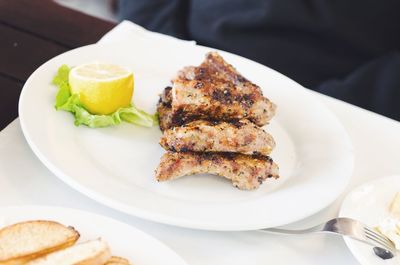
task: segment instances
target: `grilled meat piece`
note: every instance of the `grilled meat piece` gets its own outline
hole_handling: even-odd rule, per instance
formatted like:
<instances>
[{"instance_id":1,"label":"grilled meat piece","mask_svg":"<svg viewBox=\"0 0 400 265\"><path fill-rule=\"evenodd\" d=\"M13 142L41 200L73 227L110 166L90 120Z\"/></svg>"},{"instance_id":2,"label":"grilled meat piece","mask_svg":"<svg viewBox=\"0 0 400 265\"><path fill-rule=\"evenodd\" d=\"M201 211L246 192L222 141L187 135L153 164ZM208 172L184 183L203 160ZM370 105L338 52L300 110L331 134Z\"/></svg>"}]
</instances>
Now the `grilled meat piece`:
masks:
<instances>
[{"instance_id":1,"label":"grilled meat piece","mask_svg":"<svg viewBox=\"0 0 400 265\"><path fill-rule=\"evenodd\" d=\"M168 152L164 154L156 171L156 177L158 181L163 181L175 179L189 175L206 173L220 176L231 180L234 186L243 190L250 190L258 188L262 182L268 178L278 178L278 166L268 157L257 155L246 155L235 153L204 153L186 152L182 153Z\"/></svg>"},{"instance_id":2,"label":"grilled meat piece","mask_svg":"<svg viewBox=\"0 0 400 265\"><path fill-rule=\"evenodd\" d=\"M171 108L171 104L172 100L171 93L172 88L173 87L169 86L167 87L166 87L161 95L160 94L159 104L163 105L163 106Z\"/></svg>"},{"instance_id":3,"label":"grilled meat piece","mask_svg":"<svg viewBox=\"0 0 400 265\"><path fill-rule=\"evenodd\" d=\"M171 128L175 126L179 126L178 124L174 125L172 122L174 115L171 108L166 107L166 106L159 103L157 107L158 118L159 122L159 126L161 131L168 130L166 129Z\"/></svg>"},{"instance_id":4,"label":"grilled meat piece","mask_svg":"<svg viewBox=\"0 0 400 265\"><path fill-rule=\"evenodd\" d=\"M193 151L196 152L235 152L245 154L260 154L266 156L270 153L275 146L273 138L261 128L247 120L239 120L231 123L225 122L216 122L201 120L197 120L179 127L175 127L164 131L163 136L160 141L161 146L167 150L181 152Z\"/></svg>"},{"instance_id":5,"label":"grilled meat piece","mask_svg":"<svg viewBox=\"0 0 400 265\"><path fill-rule=\"evenodd\" d=\"M180 126L188 122L198 119L199 117L195 115L185 115L181 112L173 112L171 106L172 99L171 94L172 87L166 87L160 97L159 101L157 105L157 109L159 122L159 126L161 131L178 126Z\"/></svg>"},{"instance_id":6,"label":"grilled meat piece","mask_svg":"<svg viewBox=\"0 0 400 265\"><path fill-rule=\"evenodd\" d=\"M159 101L157 105L157 110L159 122L159 126L161 130L162 131L163 131L173 126L172 122L173 114L171 106L171 100L172 102L171 95L171 91L172 87L166 87L160 97Z\"/></svg>"},{"instance_id":7,"label":"grilled meat piece","mask_svg":"<svg viewBox=\"0 0 400 265\"><path fill-rule=\"evenodd\" d=\"M194 116L198 119L228 120L237 119L249 119L257 125L262 126L266 124L274 116L276 105L264 97L260 88L249 81L237 72L233 66L225 62L221 56L214 52L207 54L204 62L198 67L186 67L178 73L177 77L172 80L173 84L171 92L171 107L174 115L189 117Z\"/></svg>"}]
</instances>

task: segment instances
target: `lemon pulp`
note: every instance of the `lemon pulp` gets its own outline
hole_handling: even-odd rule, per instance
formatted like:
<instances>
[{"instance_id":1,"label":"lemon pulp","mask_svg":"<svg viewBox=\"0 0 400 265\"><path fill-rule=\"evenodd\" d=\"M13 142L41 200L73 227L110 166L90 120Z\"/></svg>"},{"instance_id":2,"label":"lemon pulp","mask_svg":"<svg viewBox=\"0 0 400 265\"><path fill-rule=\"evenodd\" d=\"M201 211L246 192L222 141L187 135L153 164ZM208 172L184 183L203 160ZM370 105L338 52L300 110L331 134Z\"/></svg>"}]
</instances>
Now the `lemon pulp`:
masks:
<instances>
[{"instance_id":1,"label":"lemon pulp","mask_svg":"<svg viewBox=\"0 0 400 265\"><path fill-rule=\"evenodd\" d=\"M92 63L74 67L70 72L69 77L69 81L72 94L79 94L80 100L84 107L92 114L109 114L114 112L119 108L128 106L131 102L134 88L134 78L132 72L120 66L111 64L101 63Z\"/></svg>"}]
</instances>

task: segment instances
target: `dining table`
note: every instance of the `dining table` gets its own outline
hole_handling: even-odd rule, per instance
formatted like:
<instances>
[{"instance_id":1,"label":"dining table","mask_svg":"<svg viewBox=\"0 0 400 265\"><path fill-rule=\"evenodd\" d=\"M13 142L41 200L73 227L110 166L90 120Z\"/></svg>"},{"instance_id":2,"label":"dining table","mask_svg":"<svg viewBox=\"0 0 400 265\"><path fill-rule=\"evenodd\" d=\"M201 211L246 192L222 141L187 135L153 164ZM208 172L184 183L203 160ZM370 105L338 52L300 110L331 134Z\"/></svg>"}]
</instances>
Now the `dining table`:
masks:
<instances>
[{"instance_id":1,"label":"dining table","mask_svg":"<svg viewBox=\"0 0 400 265\"><path fill-rule=\"evenodd\" d=\"M189 264L197 265L204 264L255 264L358 264L341 237L318 234L295 236L273 234L262 231L218 232L182 228L144 220L112 209L92 200L68 186L49 171L35 156L23 136L18 117L18 98L25 82L35 69L56 55L80 46L95 43L118 24L103 20L63 7L51 1L8 0L0 0L0 139L0 206L43 205L75 208L108 216L133 226L153 236L171 248ZM350 137L355 158L352 176L345 191L330 205L321 211L298 222L283 227L290 229L305 228L321 223L337 216L343 199L354 188L368 181L386 176L400 174L400 122L391 119L328 96L313 92L315 96L338 118Z\"/></svg>"}]
</instances>

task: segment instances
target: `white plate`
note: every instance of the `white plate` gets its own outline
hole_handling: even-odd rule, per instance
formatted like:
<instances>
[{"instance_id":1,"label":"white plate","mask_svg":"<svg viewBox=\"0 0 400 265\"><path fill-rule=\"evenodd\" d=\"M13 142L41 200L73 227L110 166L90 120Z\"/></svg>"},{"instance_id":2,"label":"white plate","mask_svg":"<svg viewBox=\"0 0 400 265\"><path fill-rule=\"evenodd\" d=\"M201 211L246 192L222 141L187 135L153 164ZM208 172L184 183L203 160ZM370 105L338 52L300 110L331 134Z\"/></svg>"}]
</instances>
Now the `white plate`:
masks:
<instances>
[{"instance_id":1,"label":"white plate","mask_svg":"<svg viewBox=\"0 0 400 265\"><path fill-rule=\"evenodd\" d=\"M340 212L340 216L353 218L358 220L371 227L377 226L381 220L387 216L387 210L396 193L400 191L400 176L389 176L391 177L380 178L365 184L355 189L349 194L346 197L342 204ZM383 260L375 255L371 247L365 244L349 238L345 238L345 242L353 254L360 263L364 265L389 265L400 264L400 257L398 256L389 260Z\"/></svg>"},{"instance_id":2,"label":"white plate","mask_svg":"<svg viewBox=\"0 0 400 265\"><path fill-rule=\"evenodd\" d=\"M75 189L108 206L133 215L159 222L192 228L216 230L248 230L282 225L296 221L315 213L330 204L343 190L348 182L353 166L353 152L348 136L336 117L308 91L293 81L270 69L247 59L221 51L224 58L248 78L263 88L265 95L279 105L277 115L266 129L275 137L278 146L271 156L279 164L281 178L277 181L269 180L257 191L241 191L233 187L227 180L209 175L185 177L171 182L157 183L154 178L154 171L164 150L157 144L161 134L158 128L142 128L127 124L111 128L95 129L74 126L72 114L53 109L56 88L49 83L59 66L65 64L72 66L97 60L119 64L131 68L135 74L135 88L134 101L137 106L153 113L159 94L178 70L187 65L198 65L210 48L188 45L170 45L138 40L137 42L108 45L92 45L73 50L56 57L43 65L33 73L24 86L19 103L19 112L22 129L27 141L40 160L57 176Z\"/></svg>"},{"instance_id":3,"label":"white plate","mask_svg":"<svg viewBox=\"0 0 400 265\"><path fill-rule=\"evenodd\" d=\"M139 265L162 265L167 264L186 265L186 262L165 245L154 238L131 226L107 217L91 213L73 209L57 207L36 206L16 207L1 207L0 210L1 227L23 221L32 220L50 220L58 222L68 226L72 226L79 232L81 236L78 242L82 242L95 239L101 237L109 244L113 255L121 256L130 260L132 264Z\"/></svg>"}]
</instances>

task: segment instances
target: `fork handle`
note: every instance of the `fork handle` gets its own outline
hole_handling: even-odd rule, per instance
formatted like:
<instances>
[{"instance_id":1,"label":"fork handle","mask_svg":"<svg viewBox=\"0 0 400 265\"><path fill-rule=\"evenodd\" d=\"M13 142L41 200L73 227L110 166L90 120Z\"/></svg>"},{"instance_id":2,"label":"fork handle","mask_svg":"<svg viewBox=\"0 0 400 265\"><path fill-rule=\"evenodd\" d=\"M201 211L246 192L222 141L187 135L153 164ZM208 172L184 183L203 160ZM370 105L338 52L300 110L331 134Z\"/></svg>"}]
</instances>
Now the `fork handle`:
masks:
<instances>
[{"instance_id":1,"label":"fork handle","mask_svg":"<svg viewBox=\"0 0 400 265\"><path fill-rule=\"evenodd\" d=\"M282 234L293 235L297 235L315 233L326 233L337 234L341 235L338 231L338 219L347 219L345 218L337 218L335 219L330 220L327 222L310 228L299 230L290 230L274 228L262 229L263 231L273 233Z\"/></svg>"},{"instance_id":2,"label":"fork handle","mask_svg":"<svg viewBox=\"0 0 400 265\"><path fill-rule=\"evenodd\" d=\"M318 225L318 226L306 229L300 230L290 230L274 228L262 229L259 231L263 231L265 232L278 234L293 235L300 235L305 234L316 233L320 232L323 233L325 232L326 234L326 231L321 231L322 227L322 225Z\"/></svg>"}]
</instances>

